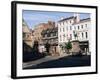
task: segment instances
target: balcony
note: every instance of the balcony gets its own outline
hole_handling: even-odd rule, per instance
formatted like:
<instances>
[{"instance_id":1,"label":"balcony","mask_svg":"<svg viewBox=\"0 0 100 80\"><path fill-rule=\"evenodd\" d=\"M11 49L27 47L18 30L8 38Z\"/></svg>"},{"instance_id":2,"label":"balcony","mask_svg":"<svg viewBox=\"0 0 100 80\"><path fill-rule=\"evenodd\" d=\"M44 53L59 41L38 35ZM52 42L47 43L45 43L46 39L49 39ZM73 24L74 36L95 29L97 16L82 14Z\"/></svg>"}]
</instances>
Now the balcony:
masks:
<instances>
[{"instance_id":1,"label":"balcony","mask_svg":"<svg viewBox=\"0 0 100 80\"><path fill-rule=\"evenodd\" d=\"M41 38L43 39L54 39L59 37L57 36L53 36L47 37L48 36Z\"/></svg>"}]
</instances>

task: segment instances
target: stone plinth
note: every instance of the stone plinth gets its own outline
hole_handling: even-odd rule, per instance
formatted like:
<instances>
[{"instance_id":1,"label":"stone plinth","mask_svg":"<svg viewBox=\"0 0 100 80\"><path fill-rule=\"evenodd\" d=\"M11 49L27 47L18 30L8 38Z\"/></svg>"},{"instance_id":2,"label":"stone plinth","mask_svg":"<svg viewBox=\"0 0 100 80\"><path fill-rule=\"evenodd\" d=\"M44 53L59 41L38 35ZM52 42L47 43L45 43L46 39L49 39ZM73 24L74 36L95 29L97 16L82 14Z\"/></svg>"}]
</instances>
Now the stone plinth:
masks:
<instances>
[{"instance_id":1,"label":"stone plinth","mask_svg":"<svg viewBox=\"0 0 100 80\"><path fill-rule=\"evenodd\" d=\"M75 53L73 52L78 53L80 50L79 41L77 40L75 40L71 42L72 44L72 48L71 52L72 52Z\"/></svg>"}]
</instances>

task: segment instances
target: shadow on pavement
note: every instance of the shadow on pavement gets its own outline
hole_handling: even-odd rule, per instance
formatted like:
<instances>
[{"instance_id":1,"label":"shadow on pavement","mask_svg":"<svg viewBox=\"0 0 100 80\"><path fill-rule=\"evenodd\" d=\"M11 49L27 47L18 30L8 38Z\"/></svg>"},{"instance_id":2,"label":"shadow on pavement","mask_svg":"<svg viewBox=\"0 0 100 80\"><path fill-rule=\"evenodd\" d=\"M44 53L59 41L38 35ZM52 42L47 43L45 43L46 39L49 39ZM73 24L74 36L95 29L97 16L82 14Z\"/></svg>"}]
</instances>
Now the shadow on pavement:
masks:
<instances>
[{"instance_id":1,"label":"shadow on pavement","mask_svg":"<svg viewBox=\"0 0 100 80\"><path fill-rule=\"evenodd\" d=\"M91 64L91 56L89 55L80 56L76 55L77 56L69 56L65 57L55 60L44 62L35 66L33 66L25 68L23 69L33 69L46 68L54 68L67 67L75 67L86 66L90 66Z\"/></svg>"}]
</instances>

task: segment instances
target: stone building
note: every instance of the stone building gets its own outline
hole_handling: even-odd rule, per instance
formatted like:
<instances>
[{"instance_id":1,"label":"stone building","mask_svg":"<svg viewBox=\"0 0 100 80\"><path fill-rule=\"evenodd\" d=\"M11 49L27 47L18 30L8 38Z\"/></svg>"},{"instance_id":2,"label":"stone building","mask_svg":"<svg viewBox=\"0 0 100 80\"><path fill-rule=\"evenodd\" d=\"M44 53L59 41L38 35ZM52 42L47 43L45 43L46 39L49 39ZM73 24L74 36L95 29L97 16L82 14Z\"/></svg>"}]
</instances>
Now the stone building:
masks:
<instances>
[{"instance_id":1,"label":"stone building","mask_svg":"<svg viewBox=\"0 0 100 80\"><path fill-rule=\"evenodd\" d=\"M38 41L39 43L39 51L41 52L45 51L43 43L43 38L42 40L43 36L41 34L43 30L45 30L53 27L54 25L55 27L55 23L51 21L46 22L48 23L41 23L35 26L35 27L32 31L33 39L33 43L34 45L34 41Z\"/></svg>"},{"instance_id":2,"label":"stone building","mask_svg":"<svg viewBox=\"0 0 100 80\"><path fill-rule=\"evenodd\" d=\"M45 30L42 31L42 34L43 38L42 38L44 46L47 42L48 43L50 44L50 54L53 55L59 55L58 48L58 27L53 26L55 27L51 28L49 28Z\"/></svg>"},{"instance_id":3,"label":"stone building","mask_svg":"<svg viewBox=\"0 0 100 80\"><path fill-rule=\"evenodd\" d=\"M30 51L30 50L32 47L32 42L33 44L32 37L32 33L30 29L29 30L28 26L24 20L22 20L22 29L23 39L23 43L24 47L23 45L25 51Z\"/></svg>"},{"instance_id":4,"label":"stone building","mask_svg":"<svg viewBox=\"0 0 100 80\"><path fill-rule=\"evenodd\" d=\"M33 36L33 41L36 40L40 43L38 44L42 44L42 37L41 33L44 29L45 30L49 28L53 28L51 27L55 25L54 22L50 21L47 22L49 23L41 23L35 26L35 27L32 32Z\"/></svg>"}]
</instances>

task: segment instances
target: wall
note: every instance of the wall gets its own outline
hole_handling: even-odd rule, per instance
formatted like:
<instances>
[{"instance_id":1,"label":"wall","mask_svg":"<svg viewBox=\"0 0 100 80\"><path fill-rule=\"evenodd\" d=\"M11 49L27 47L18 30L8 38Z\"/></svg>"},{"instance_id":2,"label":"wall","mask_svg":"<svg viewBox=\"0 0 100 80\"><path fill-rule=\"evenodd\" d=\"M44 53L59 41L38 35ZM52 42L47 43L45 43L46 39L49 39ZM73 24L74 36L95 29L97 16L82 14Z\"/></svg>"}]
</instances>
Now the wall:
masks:
<instances>
[{"instance_id":1,"label":"wall","mask_svg":"<svg viewBox=\"0 0 100 80\"><path fill-rule=\"evenodd\" d=\"M0 5L0 22L1 20L0 25L0 80L11 80L10 76L11 66L10 67L11 63L11 17L10 10L11 4L10 6L11 1L10 3L11 0L1 0ZM57 77L45 78L39 79L41 78L31 79L24 79L27 80L57 80L55 79L60 80L99 80L100 78L100 73L99 74L83 75L71 76ZM72 4L81 4L85 5L83 4L88 5L100 5L100 0L30 0L32 1L36 1L40 2L38 1L44 2L57 3ZM100 28L99 26L98 29L99 31L100 29ZM100 36L98 39L99 42L100 38ZM98 56L98 57L100 57L100 55L99 53ZM99 17L99 22L100 20L100 16ZM100 34L100 30L99 32L98 34ZM100 67L100 63L98 66ZM100 48L99 51L98 53L100 52ZM99 45L100 43L100 42L98 43ZM100 45L98 46L99 48L100 46ZM99 13L100 14L100 10ZM98 25L100 26L100 24ZM100 62L100 58L99 59ZM98 70L100 71L100 69Z\"/></svg>"}]
</instances>

